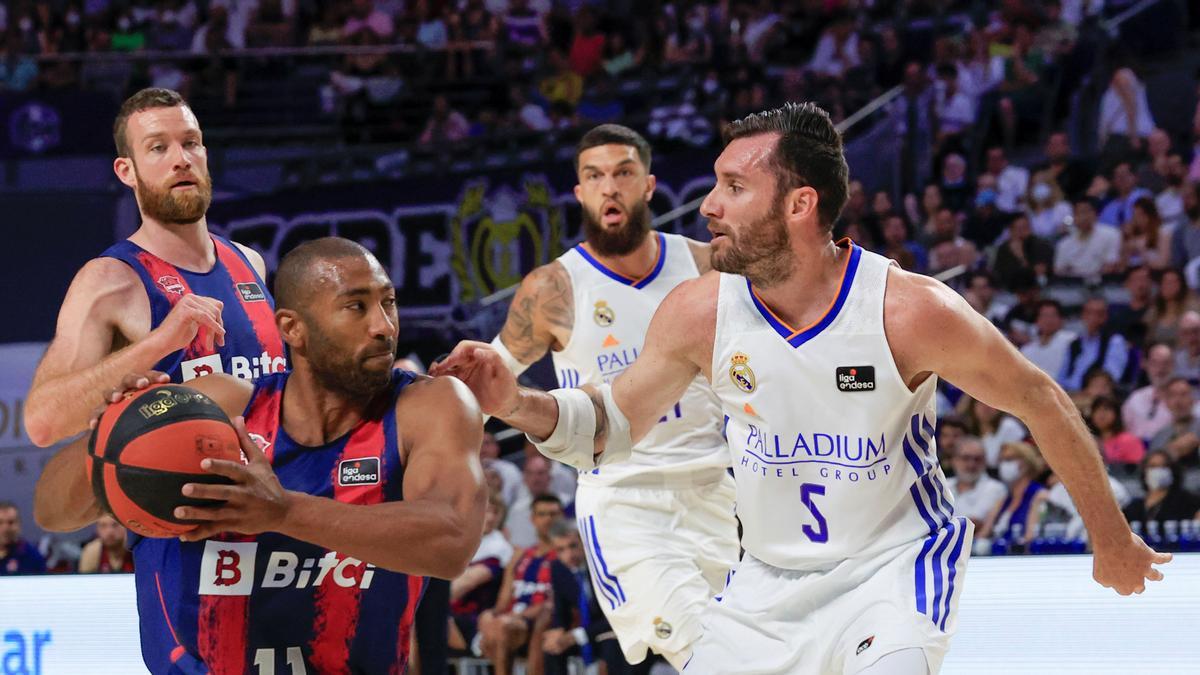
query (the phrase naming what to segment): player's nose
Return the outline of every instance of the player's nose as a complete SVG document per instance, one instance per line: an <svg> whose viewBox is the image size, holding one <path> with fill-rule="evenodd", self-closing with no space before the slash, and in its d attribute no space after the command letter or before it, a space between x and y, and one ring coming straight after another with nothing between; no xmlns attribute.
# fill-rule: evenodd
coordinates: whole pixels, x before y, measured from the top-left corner
<svg viewBox="0 0 1200 675"><path fill-rule="evenodd" d="M708 218L718 218L721 216L717 211L717 200L713 197L717 187L714 187L705 197L701 203L699 209L701 215Z"/></svg>

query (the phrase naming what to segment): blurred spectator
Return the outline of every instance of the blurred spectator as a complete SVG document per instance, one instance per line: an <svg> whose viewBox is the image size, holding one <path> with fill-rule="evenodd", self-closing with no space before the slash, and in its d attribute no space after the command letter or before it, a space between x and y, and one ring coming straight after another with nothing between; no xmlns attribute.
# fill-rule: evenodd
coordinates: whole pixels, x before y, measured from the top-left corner
<svg viewBox="0 0 1200 675"><path fill-rule="evenodd" d="M1106 327L1108 316L1107 302L1101 297L1093 297L1085 301L1081 314L1083 333L1070 343L1066 361L1058 377L1059 384L1070 393L1083 388L1083 377L1092 367L1102 367L1115 381L1122 382L1129 359L1129 346L1124 337L1111 331Z"/></svg>
<svg viewBox="0 0 1200 675"><path fill-rule="evenodd" d="M1187 459L1194 462L1197 448L1200 447L1200 418L1195 415L1195 400L1192 384L1182 377L1176 376L1169 380L1164 388L1166 406L1171 416L1171 422L1152 437L1148 445L1149 452L1166 452L1176 461Z"/></svg>
<svg viewBox="0 0 1200 675"><path fill-rule="evenodd" d="M896 261L904 269L911 272L923 272L927 264L927 254L918 244L909 240L908 228L902 216L892 213L883 218L883 245L881 254Z"/></svg>
<svg viewBox="0 0 1200 675"><path fill-rule="evenodd" d="M959 410L968 432L978 437L985 451L986 465L990 468L997 468L1002 448L1007 443L1024 440L1029 434L1023 425L1013 417L969 396L964 396L959 403Z"/></svg>
<svg viewBox="0 0 1200 675"><path fill-rule="evenodd" d="M617 93L612 79L603 73L596 77L588 88L577 109L579 117L588 124L599 124L609 122L619 122L625 115L625 107Z"/></svg>
<svg viewBox="0 0 1200 675"><path fill-rule="evenodd" d="M1127 270L1124 280L1124 286L1127 296L1126 301L1110 305L1108 327L1124 336L1133 345L1143 345L1148 329L1148 318L1154 305L1154 288L1150 270L1144 266L1136 266Z"/></svg>
<svg viewBox="0 0 1200 675"><path fill-rule="evenodd" d="M1036 323L1037 337L1022 346L1020 350L1024 356L1052 377L1056 377L1061 370L1066 361L1069 347L1076 337L1075 333L1063 329L1062 305L1057 300L1047 299L1039 302Z"/></svg>
<svg viewBox="0 0 1200 675"><path fill-rule="evenodd" d="M506 509L516 502L521 495L523 479L522 470L511 462L500 457L500 446L494 435L485 431L480 451L480 457L484 467L495 471L501 478L501 486L500 494L504 501Z"/></svg>
<svg viewBox="0 0 1200 675"><path fill-rule="evenodd" d="M559 520L550 530L551 539L558 558L552 565L553 604L541 645L546 658L545 671L548 675L567 675L568 671L567 656L580 656L587 667L602 659L607 666L607 672L616 675L629 670L620 647L599 603L591 579L580 533L571 521Z"/></svg>
<svg viewBox="0 0 1200 675"><path fill-rule="evenodd" d="M983 175L977 181L977 190L964 230L964 236L981 248L987 248L999 239L1014 216L1024 214L1010 214L997 208L997 194L995 190L995 179L989 175Z"/></svg>
<svg viewBox="0 0 1200 675"><path fill-rule="evenodd" d="M1192 260L1200 256L1200 185L1193 183L1185 183L1182 187L1181 197L1183 209L1183 222L1177 226L1172 236L1171 249L1171 266L1181 270Z"/></svg>
<svg viewBox="0 0 1200 675"><path fill-rule="evenodd" d="M980 531L979 537L1002 538L1012 542L1024 543L1033 538L1047 494L1043 485L1035 479L1045 471L1045 465L1038 450L1028 443L1016 442L1004 445L1000 456L999 477L1007 487L1007 494L1002 502L993 509Z"/></svg>
<svg viewBox="0 0 1200 675"><path fill-rule="evenodd" d="M819 76L827 78L841 78L847 71L860 65L859 38L857 31L855 31L853 15L847 12L836 12L830 19L829 23L817 43L808 66L810 70Z"/></svg>
<svg viewBox="0 0 1200 675"><path fill-rule="evenodd" d="M974 243L961 236L958 218L949 208L943 207L938 211L934 220L934 234L929 256L929 274L934 275L957 266L973 267L980 257L979 251Z"/></svg>
<svg viewBox="0 0 1200 675"><path fill-rule="evenodd" d="M1143 142L1151 133L1156 126L1149 107L1145 86L1131 69L1119 66L1113 73L1101 100L1097 130L1104 164L1110 166L1141 151Z"/></svg>
<svg viewBox="0 0 1200 675"><path fill-rule="evenodd" d="M1052 171L1047 169L1039 172L1034 175L1026 195L1026 202L1033 233L1042 239L1054 241L1067 232L1068 224L1073 218L1072 207L1066 200L1059 185L1054 179Z"/></svg>
<svg viewBox="0 0 1200 675"><path fill-rule="evenodd" d="M46 562L35 546L21 538L21 515L17 506L12 502L0 501L0 575L33 574L46 572Z"/></svg>
<svg viewBox="0 0 1200 675"><path fill-rule="evenodd" d="M575 30L569 51L569 60L573 71L585 78L590 77L599 71L602 66L606 39L604 34L599 30L597 18L591 9L585 6L577 12L575 20Z"/></svg>
<svg viewBox="0 0 1200 675"><path fill-rule="evenodd" d="M134 571L133 554L126 547L126 529L110 515L104 514L96 522L96 538L86 544L82 549L78 565L78 573L118 573Z"/></svg>
<svg viewBox="0 0 1200 675"><path fill-rule="evenodd" d="M1029 171L1024 168L1010 164L1004 149L1000 147L992 147L987 150L986 169L986 174L995 178L997 195L996 202L999 209L1011 213L1022 210L1023 206L1022 200L1028 190L1029 176Z"/></svg>
<svg viewBox="0 0 1200 675"><path fill-rule="evenodd" d="M443 14L427 0L416 0L413 6L412 15L417 24L416 42L429 52L440 52L446 48L450 39L449 30ZM427 57L433 55L427 53Z"/></svg>
<svg viewBox="0 0 1200 675"><path fill-rule="evenodd" d="M0 58L0 92L21 92L29 90L37 82L39 71L37 61L31 56L22 52L22 45L17 33L11 31L0 31L0 41L3 45L2 58Z"/></svg>
<svg viewBox="0 0 1200 675"><path fill-rule="evenodd" d="M310 25L306 43L311 46L330 46L339 44L342 40L345 21L342 14L343 6L339 3L330 2L321 4L319 12L319 18Z"/></svg>
<svg viewBox="0 0 1200 675"><path fill-rule="evenodd" d="M1092 178L1092 172L1084 162L1074 157L1070 148L1068 134L1060 131L1050 134L1043 148L1047 162L1042 170L1047 171L1066 199L1071 200L1085 192Z"/></svg>
<svg viewBox="0 0 1200 675"><path fill-rule="evenodd" d="M528 100L524 88L519 85L513 85L509 90L509 108L515 112L517 124L523 129L535 131L549 130L553 125L544 108Z"/></svg>
<svg viewBox="0 0 1200 675"><path fill-rule="evenodd" d="M1183 274L1175 269L1168 269L1163 271L1159 280L1158 291L1151 307L1144 317L1148 328L1148 340L1153 341L1174 342L1178 339L1179 323L1184 314L1190 311L1200 311L1200 300L1189 290Z"/></svg>
<svg viewBox="0 0 1200 675"><path fill-rule="evenodd" d="M331 72L328 88L331 107L336 107L347 133L361 140L369 139L374 130L384 125L387 109L399 96L405 86L394 63L389 60L386 54L366 52L345 55L339 68ZM349 45L365 47L379 45L380 39L372 30L359 30L348 39Z"/></svg>
<svg viewBox="0 0 1200 675"><path fill-rule="evenodd" d="M1116 228L1096 225L1096 205L1088 198L1077 198L1074 207L1074 227L1069 235L1058 242L1055 249L1054 272L1056 276L1092 283L1098 282L1101 275L1116 272L1120 266L1120 254L1121 236Z"/></svg>
<svg viewBox="0 0 1200 675"><path fill-rule="evenodd" d="M1011 222L1007 231L1007 237L1003 237L996 249L992 270L997 283L1003 288L1012 289L1019 275L1031 276L1035 279L1048 277L1055 251L1049 242L1033 234L1029 217L1019 213Z"/></svg>
<svg viewBox="0 0 1200 675"><path fill-rule="evenodd" d="M1105 462L1109 464L1137 464L1143 459L1146 449L1142 440L1124 428L1117 400L1109 397L1099 397L1092 402L1090 413L1087 420L1100 445Z"/></svg>
<svg viewBox="0 0 1200 675"><path fill-rule="evenodd" d="M678 65L699 65L711 63L714 44L707 27L707 5L697 4L691 7L684 16L670 22L671 26L666 39L664 57L667 64Z"/></svg>
<svg viewBox="0 0 1200 675"><path fill-rule="evenodd" d="M507 523L510 539L517 548L525 548L536 545L539 540L531 513L534 503L539 495L553 494L560 504L566 504L571 501L572 489L569 494L552 489L552 470L550 460L536 453L526 457L523 469L523 492L510 507Z"/></svg>
<svg viewBox="0 0 1200 675"><path fill-rule="evenodd" d="M1084 374L1082 389L1072 394L1072 399L1080 412L1085 418L1090 412L1091 406L1096 399L1103 397L1117 398L1117 389L1116 380L1101 365L1095 365Z"/></svg>
<svg viewBox="0 0 1200 675"><path fill-rule="evenodd" d="M986 521L989 515L1000 503L1008 493L1003 483L989 476L986 471L985 451L979 439L973 436L965 436L958 441L953 461L954 476L949 479L949 487L954 496L955 515L964 516L971 519L980 528Z"/></svg>
<svg viewBox="0 0 1200 675"><path fill-rule="evenodd" d="M1036 124L1040 122L1046 104L1047 88L1040 83L1047 64L1047 56L1034 43L1034 35L1031 25L1020 21L1013 28L1012 44L999 55L1003 65L1003 76L998 87L998 107L1003 136L1006 147L1013 147L1018 139L1018 133L1022 124Z"/></svg>
<svg viewBox="0 0 1200 675"><path fill-rule="evenodd" d="M1155 195L1166 187L1166 179L1169 172L1169 157L1171 149L1171 142L1169 134L1161 128L1155 128L1148 137L1146 147L1146 156L1139 161L1136 170L1137 183Z"/></svg>
<svg viewBox="0 0 1200 675"><path fill-rule="evenodd" d="M570 69L570 63L562 52L555 50L550 52L549 59L549 73L539 81L538 89L542 97L552 105L556 103L562 103L568 105L572 110L577 105L583 94L583 79L576 73Z"/></svg>
<svg viewBox="0 0 1200 675"><path fill-rule="evenodd" d="M996 296L992 275L985 270L976 270L970 274L967 288L964 292L964 296L970 305L979 313L994 323L1000 323L1010 310L1011 306Z"/></svg>
<svg viewBox="0 0 1200 675"><path fill-rule="evenodd" d="M551 566L557 555L548 536L551 526L563 517L562 503L554 495L540 494L533 501L531 516L531 528L535 534L533 543L514 559L505 572L497 602L494 608L481 613L478 624L479 651L491 662L498 675L510 675L515 653L529 644L531 640L541 640L533 628L545 602L551 601ZM510 513L509 524L514 525L515 513Z"/></svg>
<svg viewBox="0 0 1200 675"><path fill-rule="evenodd" d="M256 9L253 13L253 18L245 30L245 40L248 47L284 47L291 46L295 40L295 26L291 17L285 14L284 6L280 0L258 0Z"/></svg>
<svg viewBox="0 0 1200 675"><path fill-rule="evenodd" d="M1190 310L1185 312L1179 321L1177 347L1175 355L1175 375L1186 379L1194 383L1200 381L1200 313Z"/></svg>
<svg viewBox="0 0 1200 675"><path fill-rule="evenodd" d="M962 419L956 415L949 415L941 418L938 428L937 446L939 457L939 462L946 474L953 475L954 471L952 462L956 452L959 440L967 434L966 425Z"/></svg>
<svg viewBox="0 0 1200 675"><path fill-rule="evenodd" d="M965 158L957 153L949 153L943 158L940 185L944 205L956 213L963 213L967 211L972 195L972 189L967 174L967 164Z"/></svg>
<svg viewBox="0 0 1200 675"><path fill-rule="evenodd" d="M531 8L528 0L510 0L507 11L502 13L503 38L510 53L518 58L525 58L533 55L546 43L547 37L542 19L538 12Z"/></svg>
<svg viewBox="0 0 1200 675"><path fill-rule="evenodd" d="M1139 186L1131 164L1127 162L1119 162L1112 170L1110 180L1115 195L1104 207L1100 212L1098 218L1099 223L1119 228L1133 217L1134 205L1139 199L1154 197L1149 191Z"/></svg>
<svg viewBox="0 0 1200 675"><path fill-rule="evenodd" d="M1187 170L1180 155L1174 152L1167 159L1167 173L1165 177L1166 185L1157 194L1154 199L1155 205L1164 224L1172 234L1167 236L1168 240L1172 240L1175 229L1184 226L1187 221L1184 205L1184 195Z"/></svg>
<svg viewBox="0 0 1200 675"><path fill-rule="evenodd" d="M452 143L464 140L469 136L470 124L462 114L455 110L451 109L446 96L439 94L434 99L430 116L418 141L421 145L430 146Z"/></svg>
<svg viewBox="0 0 1200 675"><path fill-rule="evenodd" d="M395 24L392 16L376 8L373 0L351 0L350 7L346 21L343 27L343 38L350 38L364 31L369 31L382 41L387 41L395 34Z"/></svg>
<svg viewBox="0 0 1200 675"><path fill-rule="evenodd" d="M958 137L972 129L976 121L976 111L973 99L959 88L959 72L954 66L946 64L938 67L936 72L938 80L935 99L935 106L938 125L938 142L943 146L953 138Z"/></svg>
<svg viewBox="0 0 1200 675"><path fill-rule="evenodd" d="M476 73L486 72L487 62L494 53L496 41L500 31L500 21L488 11L482 0L468 0L458 12L450 12L448 18L448 27L450 39L448 58L448 72L453 79L457 73L464 78L474 77ZM479 47L475 43L485 43L485 47Z"/></svg>
<svg viewBox="0 0 1200 675"><path fill-rule="evenodd" d="M448 634L450 648L459 651L471 651L478 631L479 616L483 610L492 608L496 605L505 571L513 557L514 549L502 532L507 509L503 500L498 494L492 493L488 499L483 524L483 536L477 551L465 571L451 582L450 589L451 612Z"/></svg>
<svg viewBox="0 0 1200 675"><path fill-rule="evenodd" d="M1160 523L1171 521L1200 519L1200 497L1185 489L1182 483L1182 473L1178 464L1169 453L1161 451L1152 451L1144 460L1141 471L1141 479L1146 491L1145 497L1132 500L1123 513L1128 521L1146 523L1153 521Z"/></svg>
<svg viewBox="0 0 1200 675"><path fill-rule="evenodd" d="M1151 439L1172 421L1172 416L1166 404L1166 386L1172 379L1175 363L1172 347L1166 343L1153 343L1147 351L1143 366L1149 384L1132 392L1122 406L1122 417L1126 428L1136 436L1144 441Z"/></svg>
<svg viewBox="0 0 1200 675"><path fill-rule="evenodd" d="M617 77L640 66L645 55L644 48L635 50L630 47L624 33L618 30L608 34L606 38L603 67L610 76Z"/></svg>

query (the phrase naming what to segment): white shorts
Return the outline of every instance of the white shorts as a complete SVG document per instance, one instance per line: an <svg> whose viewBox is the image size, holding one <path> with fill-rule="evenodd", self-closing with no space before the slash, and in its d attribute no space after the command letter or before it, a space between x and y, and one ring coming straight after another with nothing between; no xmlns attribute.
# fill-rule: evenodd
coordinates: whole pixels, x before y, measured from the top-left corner
<svg viewBox="0 0 1200 675"><path fill-rule="evenodd" d="M703 620L704 637L696 643L684 675L771 674L851 675L875 663L880 657L903 648L922 648L931 673L938 673L956 626L957 609L965 578L965 568L971 549L973 526L966 518L956 518L931 536L866 560L846 560L825 571L805 572L775 568L747 554L737 568L727 588L711 602Z"/></svg>
<svg viewBox="0 0 1200 675"><path fill-rule="evenodd" d="M628 663L640 663L650 648L681 668L693 643L701 636L701 619L713 595L723 588L738 557L739 547L734 509L735 489L732 477L724 473L719 481L703 487L657 489L579 485L576 496L576 516L587 555L597 599L616 634Z"/></svg>

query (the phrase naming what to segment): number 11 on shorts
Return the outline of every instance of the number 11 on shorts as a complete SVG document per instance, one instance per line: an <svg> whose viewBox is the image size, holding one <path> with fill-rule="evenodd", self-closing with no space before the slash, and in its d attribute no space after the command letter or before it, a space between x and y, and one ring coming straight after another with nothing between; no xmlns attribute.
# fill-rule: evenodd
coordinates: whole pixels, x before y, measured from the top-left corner
<svg viewBox="0 0 1200 675"><path fill-rule="evenodd" d="M816 529L806 523L802 527L803 532L813 543L826 543L828 539L828 532L826 520L813 500L813 495L825 495L825 485L805 483L801 487L801 501L809 510L816 522Z"/></svg>
<svg viewBox="0 0 1200 675"><path fill-rule="evenodd" d="M276 654L274 649L268 648L262 648L255 651L254 664L257 668L257 675L276 675ZM291 667L291 675L307 675L307 671L303 657L302 648L298 647L288 647L284 651L287 665Z"/></svg>

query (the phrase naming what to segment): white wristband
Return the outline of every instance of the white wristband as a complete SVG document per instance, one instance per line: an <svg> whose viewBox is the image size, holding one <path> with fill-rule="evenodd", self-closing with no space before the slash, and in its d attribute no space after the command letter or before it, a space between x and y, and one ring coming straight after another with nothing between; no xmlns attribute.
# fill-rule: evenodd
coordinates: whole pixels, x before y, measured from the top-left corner
<svg viewBox="0 0 1200 675"><path fill-rule="evenodd" d="M579 389L556 389L549 392L558 402L558 418L555 428L549 437L542 439L526 434L528 438L544 456L584 471L594 469L594 443L596 424L595 407L587 393Z"/></svg>
<svg viewBox="0 0 1200 675"><path fill-rule="evenodd" d="M504 364L514 375L518 376L527 370L530 366L521 362L515 358L500 338L498 334L490 343L501 357Z"/></svg>

